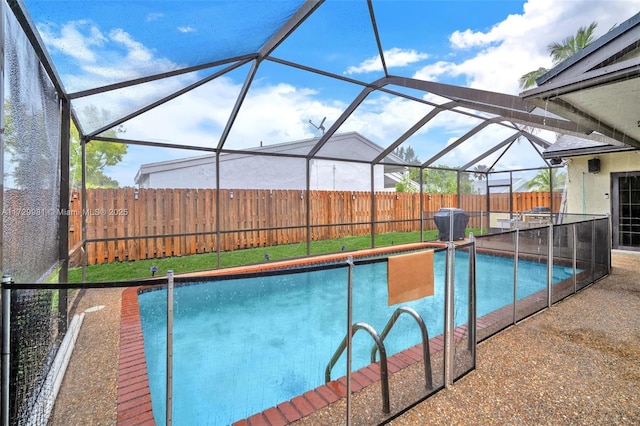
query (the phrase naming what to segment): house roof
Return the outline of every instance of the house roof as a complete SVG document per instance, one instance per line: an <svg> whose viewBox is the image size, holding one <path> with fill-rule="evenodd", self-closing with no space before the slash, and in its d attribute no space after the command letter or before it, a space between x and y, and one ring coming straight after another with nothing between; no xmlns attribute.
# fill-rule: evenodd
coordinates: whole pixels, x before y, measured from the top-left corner
<svg viewBox="0 0 640 426"><path fill-rule="evenodd" d="M548 111L577 123L588 133L595 132L633 147L640 148L640 68L640 12L573 56L555 67L537 80L538 87L520 94L524 100ZM601 147L610 151L609 142Z"/></svg>
<svg viewBox="0 0 640 426"><path fill-rule="evenodd" d="M516 192L521 192L532 191L527 186L529 181L522 178L517 178L513 179L507 178L498 178L500 179L491 178L489 184L490 184L492 193L506 193L511 191ZM487 191L487 182L484 180L476 180L472 182L475 191L484 195Z"/></svg>
<svg viewBox="0 0 640 426"><path fill-rule="evenodd" d="M619 152L635 150L636 148L622 143L610 138L602 137L601 140L594 140L582 138L570 135L562 135L555 143L545 150L543 154L546 159L550 159L566 157L572 157L584 155L591 155L603 153Z"/></svg>
<svg viewBox="0 0 640 426"><path fill-rule="evenodd" d="M347 158L351 161L369 163L371 159L383 152L383 148L356 132L347 132L339 134L334 134L314 158L319 159L327 158L331 159L336 157ZM220 162L230 162L238 159L257 154L276 156L285 155L289 157L296 157L305 158L306 153L317 144L319 138L311 138L302 140L257 147L241 151L220 153ZM142 164L135 176L135 183L139 184L143 176L152 173L162 172L201 165L215 162L216 154L206 154L208 155L195 156L165 161ZM404 169L404 161L391 152L385 159L385 171L395 171Z"/></svg>

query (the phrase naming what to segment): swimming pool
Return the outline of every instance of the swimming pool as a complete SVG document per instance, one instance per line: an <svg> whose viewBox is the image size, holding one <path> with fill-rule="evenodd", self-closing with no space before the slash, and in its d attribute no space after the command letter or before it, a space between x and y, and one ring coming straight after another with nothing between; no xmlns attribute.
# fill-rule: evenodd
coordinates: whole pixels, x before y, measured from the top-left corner
<svg viewBox="0 0 640 426"><path fill-rule="evenodd" d="M347 267L330 269L214 281L176 287L175 292L173 370L173 419L180 424L228 424L292 398L324 383L324 368L345 335ZM164 423L165 402L166 312L166 291L148 291L138 296L154 416L159 424ZM398 305L387 307L386 262L356 264L354 269L353 298L353 322L367 322L380 332ZM503 282L513 283L513 259L478 254L477 271L478 317L512 303L513 290L507 291ZM444 251L434 256L435 295L402 305L413 307L423 318L432 337L443 333L444 313ZM519 260L518 299L546 289L547 265ZM385 343L389 355L419 343L420 334L413 320L398 321ZM467 292L459 290L466 287L468 256L465 252L456 252L456 283L465 283L456 288L456 324L466 322ZM354 336L353 371L369 363L371 339L362 333ZM565 268L554 268L554 283L569 278L572 274ZM344 354L341 363L335 367L331 377L345 375Z"/></svg>

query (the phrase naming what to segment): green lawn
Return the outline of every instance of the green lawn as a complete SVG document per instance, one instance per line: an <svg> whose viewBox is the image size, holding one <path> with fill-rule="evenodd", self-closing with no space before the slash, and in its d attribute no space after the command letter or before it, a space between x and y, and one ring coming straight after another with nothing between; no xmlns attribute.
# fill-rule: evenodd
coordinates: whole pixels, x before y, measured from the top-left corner
<svg viewBox="0 0 640 426"><path fill-rule="evenodd" d="M217 253L208 253L185 256L114 263L88 266L86 270L87 282L102 282L125 281L151 277L151 266L157 267L156 276L164 276L168 270L173 270L175 274L213 269L217 267ZM306 243L295 244L238 250L220 253L220 266L224 268L306 256ZM371 248L371 237L367 235L347 237L336 239L311 242L311 255L339 252L343 250L348 251ZM376 247L382 247L416 242L420 242L420 232L391 233L376 235L375 240ZM82 281L82 268L74 268L69 270L68 276L69 282L77 283ZM437 239L438 230L424 231L424 241L432 241ZM480 234L480 229L466 229L466 235L472 232L475 236Z"/></svg>

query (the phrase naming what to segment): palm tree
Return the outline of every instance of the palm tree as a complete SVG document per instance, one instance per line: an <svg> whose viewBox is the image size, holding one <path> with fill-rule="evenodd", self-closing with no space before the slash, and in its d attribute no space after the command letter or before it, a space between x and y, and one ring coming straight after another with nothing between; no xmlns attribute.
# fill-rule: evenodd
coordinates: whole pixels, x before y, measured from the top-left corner
<svg viewBox="0 0 640 426"><path fill-rule="evenodd" d="M547 50L552 58L553 66L555 66L574 55L579 51L595 41L593 34L597 26L597 22L593 22L587 27L580 27L575 36L570 36L563 39L560 43L556 42L548 45ZM529 72L520 77L520 87L526 89L536 85L536 79L549 71L542 67L534 71Z"/></svg>
<svg viewBox="0 0 640 426"><path fill-rule="evenodd" d="M566 178L566 174L559 169L555 168L556 169L544 169L539 172L531 179L527 185L528 189L533 189L539 192L550 192L550 186L551 175L553 178L553 189L556 190L564 187L565 182Z"/></svg>
<svg viewBox="0 0 640 426"><path fill-rule="evenodd" d="M481 181L485 179L488 168L486 165L481 164L476 166L475 166L473 170L474 171L473 175L476 179Z"/></svg>

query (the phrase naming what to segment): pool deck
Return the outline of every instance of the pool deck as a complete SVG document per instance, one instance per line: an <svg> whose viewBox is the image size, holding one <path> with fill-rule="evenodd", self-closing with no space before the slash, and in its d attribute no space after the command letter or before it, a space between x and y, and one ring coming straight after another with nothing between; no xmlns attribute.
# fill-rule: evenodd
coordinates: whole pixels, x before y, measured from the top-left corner
<svg viewBox="0 0 640 426"><path fill-rule="evenodd" d="M612 274L593 285L512 327L506 329L479 344L476 370L390 421L391 426L471 424L497 425L512 424L572 424L576 425L609 424L640 424L640 320L640 283L637 278L640 253L614 250L612 254ZM104 309L86 315L49 423L53 426L66 426L70 424L112 425L119 424L116 399L119 393L121 404L130 399L123 396L132 393L118 387L121 324L128 324L121 321L122 289L93 289L82 293L75 304L77 313L96 305L105 305ZM295 426L344 425L344 398L294 422ZM151 407L141 400L138 422L128 419L129 424L155 424L147 415ZM367 408L380 410L380 392L374 394ZM135 346L131 345L131 355L135 353Z"/></svg>

